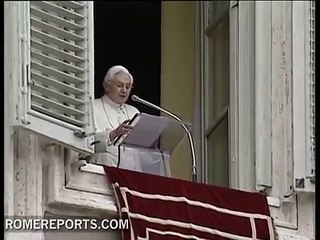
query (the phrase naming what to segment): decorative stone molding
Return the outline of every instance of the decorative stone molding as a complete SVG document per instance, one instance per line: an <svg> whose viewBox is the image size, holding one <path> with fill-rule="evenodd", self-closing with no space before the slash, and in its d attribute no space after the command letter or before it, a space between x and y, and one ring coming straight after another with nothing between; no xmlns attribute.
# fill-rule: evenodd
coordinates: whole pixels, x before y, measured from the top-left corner
<svg viewBox="0 0 320 240"><path fill-rule="evenodd" d="M96 215L117 215L117 211L114 202L113 197L108 187L108 183L105 175L101 175L94 173L83 172L79 169L83 162L78 162L77 153L60 146L55 145L53 146L48 146L44 148L43 156L48 164L46 171L47 171L47 177L44 182L46 191L45 193L47 198L46 200L47 208L55 212L61 212L65 214L66 210L71 212L84 214L88 213Z"/></svg>

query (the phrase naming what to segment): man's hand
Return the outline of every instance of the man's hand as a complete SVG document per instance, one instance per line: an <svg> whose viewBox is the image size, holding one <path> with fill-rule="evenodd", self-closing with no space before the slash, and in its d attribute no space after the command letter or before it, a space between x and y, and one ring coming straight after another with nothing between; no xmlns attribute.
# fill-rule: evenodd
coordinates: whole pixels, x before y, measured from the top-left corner
<svg viewBox="0 0 320 240"><path fill-rule="evenodd" d="M132 126L131 126L127 124L130 120L127 120L125 121L119 125L116 129L110 132L109 136L111 141L112 141L117 137L124 134L130 134L132 130Z"/></svg>

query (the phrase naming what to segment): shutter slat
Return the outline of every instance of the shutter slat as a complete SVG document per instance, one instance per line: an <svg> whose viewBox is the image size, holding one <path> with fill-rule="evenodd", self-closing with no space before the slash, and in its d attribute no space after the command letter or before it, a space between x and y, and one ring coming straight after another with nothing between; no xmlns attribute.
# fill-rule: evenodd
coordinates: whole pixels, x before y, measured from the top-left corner
<svg viewBox="0 0 320 240"><path fill-rule="evenodd" d="M65 73L49 67L47 66L42 65L38 63L31 61L31 67L43 73L44 74L51 76L53 76L58 79L60 79L63 83L63 81L78 84L83 84L84 82L85 81L81 79L67 74Z"/></svg>
<svg viewBox="0 0 320 240"><path fill-rule="evenodd" d="M61 100L67 104L69 104L77 106L83 105L84 103L83 101L73 97L63 94L59 92L43 86L37 83L34 83L31 88L32 88L32 92L33 91L40 93L45 96L50 97Z"/></svg>
<svg viewBox="0 0 320 240"><path fill-rule="evenodd" d="M31 79L34 81L54 87L60 90L63 90L68 93L76 95L80 95L84 94L84 92L83 90L72 86L73 85L66 84L60 81L44 76L31 71Z"/></svg>
<svg viewBox="0 0 320 240"><path fill-rule="evenodd" d="M31 58L37 59L38 60L42 62L42 64L44 64L56 67L57 68L61 71L66 71L72 73L81 73L85 71L85 69L82 69L77 67L63 62L53 58L37 52L31 51Z"/></svg>
<svg viewBox="0 0 320 240"><path fill-rule="evenodd" d="M71 8L76 9L76 10L81 9L85 7L85 5L80 3L76 1L55 1L55 3L62 6Z"/></svg>
<svg viewBox="0 0 320 240"><path fill-rule="evenodd" d="M63 114L66 114L74 116L84 116L85 114L84 112L59 103L50 99L44 97L34 92L32 92L31 96L32 102L35 102L42 105L45 107L50 109L51 108L58 111Z"/></svg>
<svg viewBox="0 0 320 240"><path fill-rule="evenodd" d="M32 1L31 3L32 5L40 7L40 8L48 10L58 14L60 17L77 20L80 20L85 18L84 16L75 12L71 11L52 3L45 1Z"/></svg>
<svg viewBox="0 0 320 240"><path fill-rule="evenodd" d="M69 117L65 115L59 114L55 112L53 112L47 109L37 105L33 104L32 107L32 109L45 114L47 115L58 119L72 124L77 126L81 127L85 126L85 123L76 119Z"/></svg>
<svg viewBox="0 0 320 240"><path fill-rule="evenodd" d="M31 46L37 49L46 54L51 54L55 56L59 57L66 60L67 61L77 63L85 61L85 59L80 57L61 50L55 48L37 41L38 40L32 39L31 40Z"/></svg>
<svg viewBox="0 0 320 240"><path fill-rule="evenodd" d="M43 31L53 33L59 36L60 38L64 38L70 40L77 41L81 41L85 39L85 38L79 35L73 33L54 26L41 21L37 19L31 17L31 25L41 29Z"/></svg>
<svg viewBox="0 0 320 240"><path fill-rule="evenodd" d="M83 47L64 41L51 35L41 32L33 28L31 28L31 37L39 38L40 40L48 42L64 49L67 50L75 52L79 52L83 51Z"/></svg>
<svg viewBox="0 0 320 240"><path fill-rule="evenodd" d="M31 15L37 16L43 20L51 22L63 27L67 28L71 30L82 30L84 27L80 25L56 16L38 9L37 9L33 7L30 8L31 12Z"/></svg>

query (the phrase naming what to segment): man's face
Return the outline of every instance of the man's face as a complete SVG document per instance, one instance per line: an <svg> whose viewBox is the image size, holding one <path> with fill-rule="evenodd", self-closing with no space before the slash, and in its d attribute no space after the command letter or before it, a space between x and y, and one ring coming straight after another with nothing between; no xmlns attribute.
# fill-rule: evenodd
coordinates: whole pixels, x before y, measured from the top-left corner
<svg viewBox="0 0 320 240"><path fill-rule="evenodd" d="M114 102L118 104L122 104L126 102L130 94L132 86L131 80L130 76L127 73L121 72L117 74L116 74L114 78L111 80L110 84L107 84L105 91L109 98Z"/></svg>

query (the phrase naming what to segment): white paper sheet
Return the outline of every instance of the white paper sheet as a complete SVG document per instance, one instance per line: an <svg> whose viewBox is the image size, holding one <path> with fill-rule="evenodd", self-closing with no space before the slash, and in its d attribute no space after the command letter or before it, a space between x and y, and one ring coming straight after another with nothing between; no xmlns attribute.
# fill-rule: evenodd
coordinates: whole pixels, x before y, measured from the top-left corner
<svg viewBox="0 0 320 240"><path fill-rule="evenodd" d="M133 128L132 132L128 135L126 136L122 142L122 144L134 145L136 146L150 148L159 137L168 125L170 121L167 117L161 116L156 116L143 113L140 113L134 120L131 124Z"/></svg>

